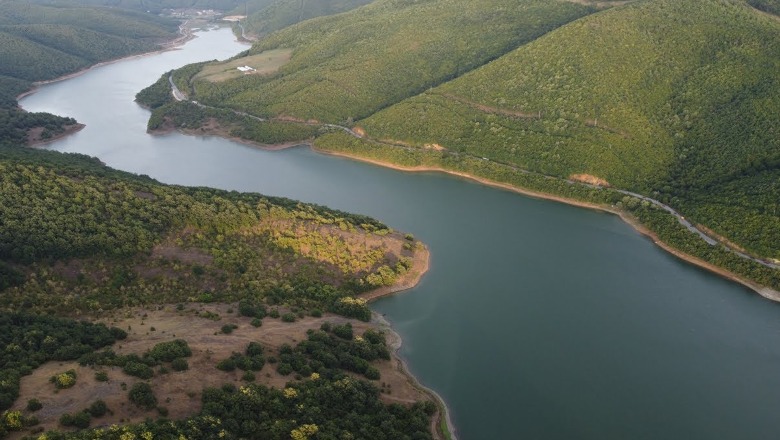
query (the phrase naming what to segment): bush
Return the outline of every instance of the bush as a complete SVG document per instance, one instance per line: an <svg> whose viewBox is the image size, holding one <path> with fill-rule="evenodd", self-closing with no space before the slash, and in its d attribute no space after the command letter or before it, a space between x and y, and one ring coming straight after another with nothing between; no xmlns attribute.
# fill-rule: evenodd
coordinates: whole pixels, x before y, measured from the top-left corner
<svg viewBox="0 0 780 440"><path fill-rule="evenodd" d="M188 370L189 366L188 367L188 362L183 358L176 358L171 362L171 366L173 370L179 372Z"/></svg>
<svg viewBox="0 0 780 440"><path fill-rule="evenodd" d="M31 412L34 412L40 410L43 406L41 402L37 399L29 399L27 403L26 409Z"/></svg>
<svg viewBox="0 0 780 440"><path fill-rule="evenodd" d="M248 382L254 382L256 378L254 373L253 373L250 371L246 371L242 376L242 380Z"/></svg>
<svg viewBox="0 0 780 440"><path fill-rule="evenodd" d="M84 411L72 415L67 413L62 415L59 420L59 422L62 426L71 427L75 427L80 429L84 429L90 426L90 415L88 412Z"/></svg>
<svg viewBox="0 0 780 440"><path fill-rule="evenodd" d="M186 341L179 339L176 340L157 344L149 351L148 356L159 362L172 362L175 358L189 357L193 354Z"/></svg>
<svg viewBox="0 0 780 440"><path fill-rule="evenodd" d="M262 326L262 320L259 318L253 318L251 322L250 323L252 326L257 328L258 327Z"/></svg>
<svg viewBox="0 0 780 440"><path fill-rule="evenodd" d="M148 410L154 409L157 404L157 400L150 385L144 382L138 382L132 386L129 392L129 400L139 407Z"/></svg>
<svg viewBox="0 0 780 440"><path fill-rule="evenodd" d="M296 321L296 317L293 313L289 313L289 312L282 315L281 318L282 321L285 322L291 323Z"/></svg>
<svg viewBox="0 0 780 440"><path fill-rule="evenodd" d="M270 317L275 319L280 317L280 313L279 313L278 309L272 309L269 314Z"/></svg>
<svg viewBox="0 0 780 440"><path fill-rule="evenodd" d="M98 401L93 402L90 406L86 411L93 417L98 418L104 416L108 412L108 408L105 402L101 400L96 400Z"/></svg>
<svg viewBox="0 0 780 440"><path fill-rule="evenodd" d="M277 369L278 373L284 376L286 376L292 373L293 369L291 365L287 363L280 363Z"/></svg>
<svg viewBox="0 0 780 440"><path fill-rule="evenodd" d="M100 382L105 382L109 380L109 378L107 372L103 371L98 371L96 372L95 373L95 379Z"/></svg>
<svg viewBox="0 0 780 440"><path fill-rule="evenodd" d="M228 358L219 362L216 366L217 369L227 372L231 372L235 370L236 368L236 364L234 359L232 358Z"/></svg>
<svg viewBox="0 0 780 440"><path fill-rule="evenodd" d="M147 365L143 363L134 361L130 361L124 366L123 370L126 374L137 377L143 379L148 379L154 376L153 370Z"/></svg>
<svg viewBox="0 0 780 440"><path fill-rule="evenodd" d="M225 334L230 334L234 331L233 330L237 328L237 326L232 324L227 324L221 327L221 332Z"/></svg>
<svg viewBox="0 0 780 440"><path fill-rule="evenodd" d="M369 366L366 370L364 374L365 377L371 380L379 380L380 378L380 373L378 369L372 366Z"/></svg>
<svg viewBox="0 0 780 440"><path fill-rule="evenodd" d="M262 345L256 342L250 342L247 347L245 354L248 356L262 355L264 351Z"/></svg>
<svg viewBox="0 0 780 440"><path fill-rule="evenodd" d="M348 340L353 339L353 331L351 323L347 323L343 325L338 325L333 327L333 333L337 336L343 339Z"/></svg>
<svg viewBox="0 0 780 440"><path fill-rule="evenodd" d="M50 382L54 383L57 389L64 389L69 388L75 385L77 376L75 370L68 370L68 371L61 373L50 378Z"/></svg>

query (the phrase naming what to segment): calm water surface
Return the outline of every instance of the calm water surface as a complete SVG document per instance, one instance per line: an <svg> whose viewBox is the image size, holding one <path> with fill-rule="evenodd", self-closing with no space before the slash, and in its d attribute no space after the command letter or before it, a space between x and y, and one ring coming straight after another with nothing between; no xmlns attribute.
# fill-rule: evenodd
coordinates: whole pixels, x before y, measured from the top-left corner
<svg viewBox="0 0 780 440"><path fill-rule="evenodd" d="M370 215L426 241L432 251L432 269L416 289L375 303L374 309L385 314L405 340L401 353L420 380L441 394L448 403L460 437L465 440L494 439L767 439L780 437L780 307L735 284L683 263L662 251L614 216L520 196L439 174L408 174L347 160L320 155L302 147L278 152L265 152L217 138L189 137L177 134L153 136L144 133L149 112L132 102L134 94L170 69L195 61L226 58L244 49L227 30L204 32L181 50L129 60L99 68L77 78L47 86L22 101L24 108L72 116L88 126L81 132L51 145L51 149L95 155L112 167L152 176L166 183L207 186L285 196Z"/></svg>

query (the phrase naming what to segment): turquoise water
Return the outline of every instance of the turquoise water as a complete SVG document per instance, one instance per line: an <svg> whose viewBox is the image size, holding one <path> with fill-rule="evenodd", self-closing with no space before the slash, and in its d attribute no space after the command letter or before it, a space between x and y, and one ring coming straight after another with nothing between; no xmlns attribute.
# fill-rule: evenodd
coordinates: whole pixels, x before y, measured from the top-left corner
<svg viewBox="0 0 780 440"><path fill-rule="evenodd" d="M396 228L412 233L431 247L431 269L416 289L374 303L405 339L401 354L420 381L438 392L448 402L460 439L776 439L780 423L780 307L741 286L684 263L658 248L614 216L523 196L436 173L404 173L344 159L317 154L304 146L271 153L217 138L190 137L177 134L153 136L144 133L149 112L132 102L134 94L170 69L194 61L228 57L244 49L227 30L202 33L181 50L132 59L99 68L77 78L46 86L21 101L25 109L69 115L88 125L83 131L53 144L48 148L94 155L113 167L152 176L166 183L210 186L289 197L373 216Z"/></svg>

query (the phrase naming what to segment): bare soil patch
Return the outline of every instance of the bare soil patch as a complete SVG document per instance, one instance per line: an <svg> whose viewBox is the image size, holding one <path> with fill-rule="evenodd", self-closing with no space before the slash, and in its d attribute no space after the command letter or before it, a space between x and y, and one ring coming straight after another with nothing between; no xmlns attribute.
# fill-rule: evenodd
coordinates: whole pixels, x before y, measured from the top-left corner
<svg viewBox="0 0 780 440"><path fill-rule="evenodd" d="M127 330L129 337L110 348L120 354L143 353L158 343L179 339L186 339L194 354L188 360L190 369L182 372L157 373L149 382L153 389L160 405L169 409L169 418L178 419L195 414L201 409L201 393L204 388L221 386L226 383L242 384L242 371L222 372L215 367L217 362L230 356L232 352L243 352L250 341L260 342L266 349L266 357L277 355L281 344L295 345L306 338L306 330L319 328L326 321L336 324L351 321L357 335L369 328L377 328L378 324L366 323L328 314L320 318L306 317L294 323L284 323L279 319L265 318L261 327L257 328L250 325L251 318L237 316L235 304L187 304L183 310L177 310L175 306L167 306L156 309L134 309L119 311L99 321ZM157 418L157 411L143 411L128 401L127 395L129 388L140 379L126 375L117 367L81 367L75 362L49 362L22 379L20 396L13 409L23 410L28 399L37 398L43 403L43 409L35 413L44 429L63 429L57 424L61 414L81 411L98 399L104 400L112 412L99 419L93 419L92 427L140 422L148 417ZM405 372L397 359L376 363L382 378L374 383L379 386L384 383L390 394L382 393L385 402L409 403L429 398ZM276 372L275 365L267 363L256 375L256 383L278 388L295 379L293 375L282 376ZM78 383L72 388L55 392L54 385L49 382L49 377L70 369L76 370ZM109 382L98 382L94 376L96 371L107 371ZM234 324L239 327L227 336L219 330L226 324ZM202 312L209 312L219 316L218 321L197 316ZM12 434L11 439L18 439L30 432Z"/></svg>

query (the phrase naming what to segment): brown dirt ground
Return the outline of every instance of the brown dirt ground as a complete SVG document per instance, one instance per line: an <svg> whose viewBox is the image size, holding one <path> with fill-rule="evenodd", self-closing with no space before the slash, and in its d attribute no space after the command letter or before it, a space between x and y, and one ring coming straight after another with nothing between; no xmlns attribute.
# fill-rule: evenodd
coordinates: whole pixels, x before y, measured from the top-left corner
<svg viewBox="0 0 780 440"><path fill-rule="evenodd" d="M160 404L168 409L170 418L179 419L196 413L201 407L200 396L203 388L220 386L225 383L241 384L241 371L226 373L215 368L216 362L227 357L234 351L243 351L249 342L258 341L266 347L267 356L276 354L278 347L285 343L293 345L305 339L305 330L318 328L324 322L341 323L349 320L335 315L327 315L320 318L307 317L294 323L284 323L279 319L265 318L261 327L255 328L250 325L251 318L237 316L235 305L221 304L187 304L183 311L177 311L174 306L166 306L159 309L135 309L116 312L113 317L102 319L104 323L128 330L128 338L115 344L112 349L121 354L142 353L158 343L180 338L187 341L194 354L188 360L190 367L189 371L158 374L149 381ZM22 411L29 399L38 398L43 404L43 409L35 413L44 429L62 429L57 422L62 413L79 412L98 399L104 400L113 413L92 421L92 427L122 423L140 422L149 417L157 417L156 411L143 411L129 402L122 383L129 387L141 380L127 375L117 367L81 367L75 362L49 362L22 379L19 398L13 407ZM387 402L407 403L428 398L399 367L398 359L376 363L382 378L376 385L386 384L392 392L381 396ZM293 376L281 376L275 370L275 366L267 363L261 371L256 373L257 383L274 387L283 387ZM77 383L73 388L56 391L49 377L73 368L77 373ZM358 334L377 325L349 319ZM222 318L216 321L196 316L201 310L218 314ZM107 371L109 382L99 382L93 378L96 370ZM224 324L234 324L239 327L230 335L221 334L220 329ZM9 439L18 439L30 432L14 433Z"/></svg>

